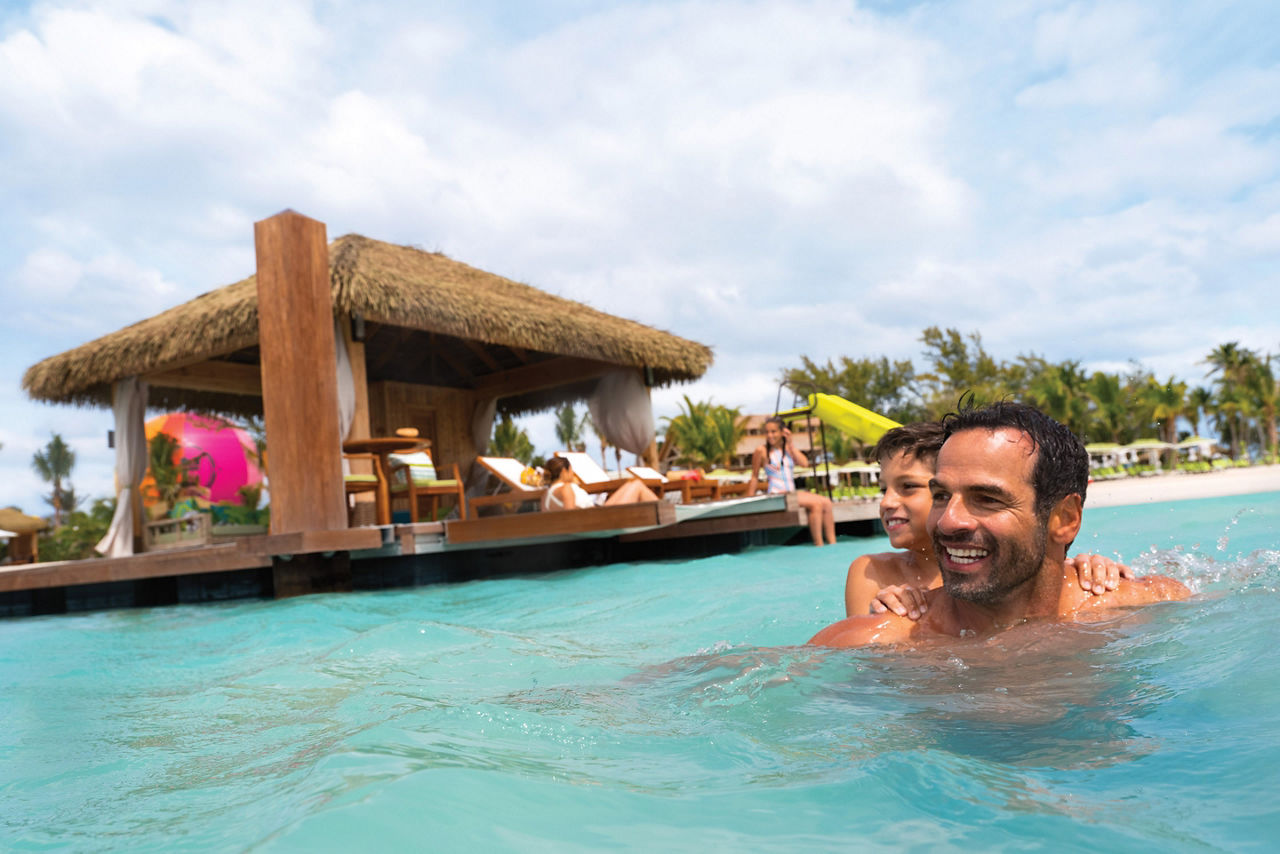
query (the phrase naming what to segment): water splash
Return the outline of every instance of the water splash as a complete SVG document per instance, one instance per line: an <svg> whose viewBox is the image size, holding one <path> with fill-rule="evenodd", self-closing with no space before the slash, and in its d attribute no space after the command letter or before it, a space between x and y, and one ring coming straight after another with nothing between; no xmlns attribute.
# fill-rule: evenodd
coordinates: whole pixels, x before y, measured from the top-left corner
<svg viewBox="0 0 1280 854"><path fill-rule="evenodd" d="M1133 568L1140 575L1156 574L1168 576L1184 583L1196 594L1213 590L1241 591L1260 587L1270 589L1280 585L1280 550L1261 549L1231 558L1215 557L1196 548L1186 549L1180 545L1169 549L1160 549L1153 547L1133 561Z"/></svg>

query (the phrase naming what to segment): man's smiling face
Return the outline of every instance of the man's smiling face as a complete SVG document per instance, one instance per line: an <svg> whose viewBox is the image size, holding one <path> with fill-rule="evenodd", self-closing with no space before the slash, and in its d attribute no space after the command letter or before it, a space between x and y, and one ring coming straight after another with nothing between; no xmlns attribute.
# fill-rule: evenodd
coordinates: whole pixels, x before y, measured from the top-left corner
<svg viewBox="0 0 1280 854"><path fill-rule="evenodd" d="M970 429L951 435L942 447L930 486L932 501L928 524L946 590L954 598L981 604L997 603L1037 575L1045 559L1047 519L1037 519L1032 474L1036 453L1027 435L1011 427L994 430Z"/></svg>

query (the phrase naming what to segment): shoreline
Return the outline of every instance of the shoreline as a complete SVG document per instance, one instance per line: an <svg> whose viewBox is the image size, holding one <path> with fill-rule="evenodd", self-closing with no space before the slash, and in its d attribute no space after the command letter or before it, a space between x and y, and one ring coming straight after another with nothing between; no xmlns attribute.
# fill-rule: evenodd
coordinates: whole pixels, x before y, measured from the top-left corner
<svg viewBox="0 0 1280 854"><path fill-rule="evenodd" d="M1111 480L1090 481L1085 504L1085 508L1122 506L1280 491L1280 465L1262 465L1199 473L1178 472L1145 477L1140 476Z"/></svg>

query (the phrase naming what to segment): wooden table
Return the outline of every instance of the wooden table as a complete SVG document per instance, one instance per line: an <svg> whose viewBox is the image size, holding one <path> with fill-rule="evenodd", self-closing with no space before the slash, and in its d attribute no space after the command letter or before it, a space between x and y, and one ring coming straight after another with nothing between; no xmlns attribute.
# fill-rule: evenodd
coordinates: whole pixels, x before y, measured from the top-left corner
<svg viewBox="0 0 1280 854"><path fill-rule="evenodd" d="M376 520L379 525L391 525L389 478L390 471L389 454L422 450L430 447L430 440L414 437L389 436L391 437L371 437L347 440L342 446L343 453L353 454L373 454L378 485L376 493Z"/></svg>

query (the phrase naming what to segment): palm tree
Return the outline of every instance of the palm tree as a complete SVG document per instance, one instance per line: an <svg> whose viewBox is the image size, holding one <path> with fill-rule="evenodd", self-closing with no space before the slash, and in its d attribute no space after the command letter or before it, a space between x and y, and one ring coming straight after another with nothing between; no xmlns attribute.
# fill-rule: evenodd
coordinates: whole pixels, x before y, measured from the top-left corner
<svg viewBox="0 0 1280 854"><path fill-rule="evenodd" d="M43 450L37 451L33 458L32 465L37 474L47 483L52 484L52 491L48 499L54 510L54 528L62 526L62 513L65 502L64 498L70 485L64 490L63 481L69 479L76 460L75 452L69 448L58 433L53 432L50 441Z"/></svg>
<svg viewBox="0 0 1280 854"><path fill-rule="evenodd" d="M534 448L526 430L517 426L509 414L504 414L494 427L494 432L489 444L489 453L495 456L511 457L519 460L527 466L534 456Z"/></svg>
<svg viewBox="0 0 1280 854"><path fill-rule="evenodd" d="M1198 436L1200 432L1199 426L1202 413L1206 418L1210 413L1213 402L1213 395L1210 389L1198 385L1188 393L1187 402L1187 408L1184 415L1190 423L1192 434Z"/></svg>
<svg viewBox="0 0 1280 854"><path fill-rule="evenodd" d="M1277 417L1280 406L1280 387L1271 366L1272 355L1256 358L1249 366L1242 385L1250 399L1250 410L1257 418L1258 441L1264 456L1277 453Z"/></svg>
<svg viewBox="0 0 1280 854"><path fill-rule="evenodd" d="M555 431L557 439L565 450L580 452L585 450L586 444L583 437L583 433L589 421L589 414L584 413L579 419L572 403L566 403L554 410L556 419Z"/></svg>
<svg viewBox="0 0 1280 854"><path fill-rule="evenodd" d="M1147 385L1143 390L1143 397L1152 409L1153 417L1159 426L1161 440L1170 444L1177 442L1177 420L1186 409L1187 383L1175 380L1171 375L1165 384L1161 384L1153 378L1149 379ZM1166 461L1171 466L1176 456L1176 450L1167 450Z"/></svg>
<svg viewBox="0 0 1280 854"><path fill-rule="evenodd" d="M1083 436L1086 430L1089 406L1088 377L1081 369L1079 362L1070 360L1057 365L1047 365L1032 378L1029 384L1029 394L1032 402L1045 412L1068 427L1075 434Z"/></svg>
<svg viewBox="0 0 1280 854"><path fill-rule="evenodd" d="M1097 431L1109 441L1122 443L1129 413L1127 405L1118 376L1096 371L1089 380L1088 393L1094 405L1093 416Z"/></svg>
<svg viewBox="0 0 1280 854"><path fill-rule="evenodd" d="M675 448L675 459L682 463L706 468L731 462L738 444L745 435L745 423L738 409L721 406L708 401L693 402L686 394L680 414L666 419L665 448Z"/></svg>
<svg viewBox="0 0 1280 854"><path fill-rule="evenodd" d="M1230 452L1233 460L1238 457L1244 432L1244 415L1249 406L1248 398L1241 390L1251 366L1259 360L1255 352L1243 347L1237 342L1227 342L1214 348L1203 361L1210 366L1206 376L1217 376L1214 381L1217 392L1217 410L1219 418L1219 430L1225 432L1223 428L1228 426L1230 435Z"/></svg>
<svg viewBox="0 0 1280 854"><path fill-rule="evenodd" d="M727 466L731 464L739 443L746 436L746 422L739 409L716 405L709 410L710 426L707 437L712 441L706 449L709 463L713 466Z"/></svg>

